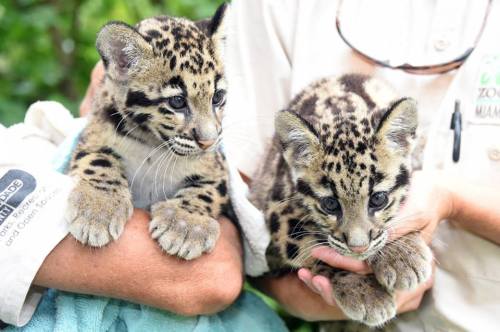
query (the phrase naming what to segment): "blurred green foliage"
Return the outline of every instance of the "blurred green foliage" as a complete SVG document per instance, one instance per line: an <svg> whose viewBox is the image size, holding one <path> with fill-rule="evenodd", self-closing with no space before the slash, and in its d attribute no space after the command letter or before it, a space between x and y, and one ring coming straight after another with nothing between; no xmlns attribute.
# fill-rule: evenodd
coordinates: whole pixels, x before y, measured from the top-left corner
<svg viewBox="0 0 500 332"><path fill-rule="evenodd" d="M212 15L223 0L131 0L127 1L99 0L5 0L0 2L0 123L7 125L21 121L28 106L38 100L55 100L61 102L75 114L89 82L91 70L99 58L94 46L96 34L102 25L111 20L119 20L133 24L146 17L164 14L175 16L182 16L193 19L205 18Z"/></svg>

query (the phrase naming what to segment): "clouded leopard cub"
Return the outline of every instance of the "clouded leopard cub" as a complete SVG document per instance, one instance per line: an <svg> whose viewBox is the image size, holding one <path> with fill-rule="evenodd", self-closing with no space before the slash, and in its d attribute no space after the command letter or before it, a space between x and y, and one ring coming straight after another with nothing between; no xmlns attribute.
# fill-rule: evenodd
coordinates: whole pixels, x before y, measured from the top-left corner
<svg viewBox="0 0 500 332"><path fill-rule="evenodd" d="M96 45L105 67L105 76L98 89L89 122L81 137L71 162L70 175L77 179L77 183L69 199L68 219L71 234L82 243L100 247L119 237L134 207L151 208L152 218L150 229L152 235L166 252L187 259L193 259L213 249L219 234L219 225L215 219L227 204L225 160L218 148L221 131L221 119L225 101L225 80L222 60L223 28L226 8L224 4L217 11L212 19L196 22L164 16L146 19L133 27L121 22L111 22L104 26L98 34Z"/></svg>
<svg viewBox="0 0 500 332"><path fill-rule="evenodd" d="M363 75L352 74L336 78L323 79L309 86L292 101L288 108L277 115L275 123L276 135L263 166L255 178L250 199L264 212L272 238L266 254L272 271L283 271L306 267L326 276L332 281L336 302L349 318L371 326L382 324L395 316L394 290L411 289L430 278L432 254L417 232L411 233L397 240L388 240L388 232L406 195L410 173L410 153L417 125L417 111L415 102L408 98L399 99L390 87L381 82ZM319 245L327 245L344 255L366 260L374 271L374 275L360 275L325 266L310 256L310 250Z"/></svg>

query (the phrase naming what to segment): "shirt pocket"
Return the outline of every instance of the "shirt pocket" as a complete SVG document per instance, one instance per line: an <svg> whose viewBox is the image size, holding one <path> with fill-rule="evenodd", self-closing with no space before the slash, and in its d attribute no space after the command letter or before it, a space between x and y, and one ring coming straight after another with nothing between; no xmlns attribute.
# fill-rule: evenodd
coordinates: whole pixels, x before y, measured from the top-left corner
<svg viewBox="0 0 500 332"><path fill-rule="evenodd" d="M460 159L456 166L459 168L461 175L467 178L475 181L479 184L485 184L489 186L496 186L500 185L500 124L480 124L467 121L461 134L461 138Z"/></svg>

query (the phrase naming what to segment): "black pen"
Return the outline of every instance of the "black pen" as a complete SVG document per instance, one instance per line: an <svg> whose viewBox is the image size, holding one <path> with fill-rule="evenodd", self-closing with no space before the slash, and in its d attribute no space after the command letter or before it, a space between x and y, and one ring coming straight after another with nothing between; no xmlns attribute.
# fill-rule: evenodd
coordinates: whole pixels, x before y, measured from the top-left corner
<svg viewBox="0 0 500 332"><path fill-rule="evenodd" d="M462 115L460 109L460 101L456 99L455 104L454 112L452 113L450 129L454 131L452 158L453 162L458 162L460 157L461 138L462 124Z"/></svg>

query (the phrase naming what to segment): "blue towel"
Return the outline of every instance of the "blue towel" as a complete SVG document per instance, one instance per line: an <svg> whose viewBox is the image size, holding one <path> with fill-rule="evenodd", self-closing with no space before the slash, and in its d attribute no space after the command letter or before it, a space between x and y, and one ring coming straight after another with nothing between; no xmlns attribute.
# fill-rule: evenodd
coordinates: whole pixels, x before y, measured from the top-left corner
<svg viewBox="0 0 500 332"><path fill-rule="evenodd" d="M227 309L217 314L209 316L184 317L147 306L114 299L87 295L76 294L53 290L48 290L43 298L30 322L22 328L8 327L4 331L47 332L101 332L105 331L116 332L128 331L133 332L155 332L159 331L180 332L221 332L244 331L255 332L266 331L279 332L287 330L282 320L262 300L252 293L247 291L243 292L236 302Z"/></svg>
<svg viewBox="0 0 500 332"><path fill-rule="evenodd" d="M103 331L118 332L125 331L136 332L154 332L158 331L181 332L227 332L238 331L261 332L270 331L275 332L288 331L283 322L276 313L272 310L258 297L251 292L245 291L241 294L237 301L227 309L217 314L209 316L184 317L144 305L135 304L130 302L102 297L69 293L55 290L48 290L45 294L34 315L28 324L22 328L8 327L4 331L49 332L99 332ZM67 168L71 154L78 140L79 132L72 137L68 137L61 145L53 161L53 167L62 173Z"/></svg>

